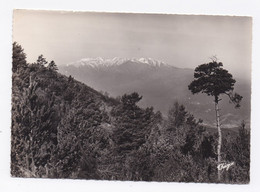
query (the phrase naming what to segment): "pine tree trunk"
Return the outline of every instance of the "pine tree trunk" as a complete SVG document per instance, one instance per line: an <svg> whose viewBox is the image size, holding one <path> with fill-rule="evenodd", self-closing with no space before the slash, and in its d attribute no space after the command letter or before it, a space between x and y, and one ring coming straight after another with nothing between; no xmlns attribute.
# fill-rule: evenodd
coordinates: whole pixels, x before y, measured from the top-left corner
<svg viewBox="0 0 260 192"><path fill-rule="evenodd" d="M222 137L220 125L220 121L219 108L218 104L219 100L218 97L215 97L215 104L216 120L218 132L218 143L217 148L218 162L218 166L221 162L221 153ZM222 180L221 179L221 170L218 169L218 181Z"/></svg>

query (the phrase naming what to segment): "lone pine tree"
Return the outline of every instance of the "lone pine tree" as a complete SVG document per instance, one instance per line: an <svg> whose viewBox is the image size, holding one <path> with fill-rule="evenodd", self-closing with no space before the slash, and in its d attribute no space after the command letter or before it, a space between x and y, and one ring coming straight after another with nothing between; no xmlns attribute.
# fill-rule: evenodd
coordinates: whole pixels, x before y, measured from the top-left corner
<svg viewBox="0 0 260 192"><path fill-rule="evenodd" d="M201 93L205 93L209 96L213 96L214 98L216 117L216 123L218 131L218 144L217 148L218 160L218 165L221 161L221 153L222 137L220 123L219 105L219 101L221 101L220 96L221 94L227 95L232 103L234 103L236 108L240 108L240 102L243 97L236 93L233 93L234 87L236 81L228 71L222 68L223 64L220 62L218 62L216 58L213 58L211 62L204 64L202 64L195 68L194 76L194 80L190 84L188 87L190 91L194 94ZM220 181L221 177L221 173L218 169L218 180Z"/></svg>

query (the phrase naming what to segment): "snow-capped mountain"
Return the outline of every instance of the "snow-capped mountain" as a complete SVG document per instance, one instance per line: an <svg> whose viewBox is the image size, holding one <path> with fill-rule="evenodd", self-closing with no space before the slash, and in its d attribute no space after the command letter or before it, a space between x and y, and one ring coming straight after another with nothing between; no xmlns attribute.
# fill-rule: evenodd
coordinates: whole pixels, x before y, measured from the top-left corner
<svg viewBox="0 0 260 192"><path fill-rule="evenodd" d="M214 107L212 98L203 94L197 95L192 95L188 88L189 83L193 80L194 69L187 69L177 68L169 64L149 58L122 58L104 59L99 57L97 58L87 58L59 67L60 72L66 75L71 75L76 79L90 86L99 91L107 92L110 95L114 97L121 96L126 93L137 92L144 97L143 98L140 103L143 107L153 106L156 110L160 110L163 114L167 115L167 112L172 104L177 101L185 105L189 111L193 113L195 117L203 119L205 123L211 124L211 125L215 123ZM240 110L236 110L232 105L228 103L228 99L221 101L221 109L223 117L227 116L222 123L227 125L236 122L239 126L240 122L238 119L246 120L250 120L250 86L248 83L238 82L235 90L244 97L242 101Z"/></svg>
<svg viewBox="0 0 260 192"><path fill-rule="evenodd" d="M100 57L96 57L98 58L85 58L78 61L67 64L67 66L76 66L74 67L88 66L94 68L104 67L108 67L114 65L119 65L126 61L128 59L118 58L116 57L112 59L104 59Z"/></svg>
<svg viewBox="0 0 260 192"><path fill-rule="evenodd" d="M147 66L154 67L162 67L160 66L169 67L173 67L161 61L155 60L151 58L138 58L140 59L134 58L122 58L116 57L112 59L106 59L99 57L96 58L85 58L78 61L67 64L67 66L71 66L80 67L84 66L85 67L90 67L98 69L105 67L118 66L123 64L127 62L137 63L142 64L146 64Z"/></svg>
<svg viewBox="0 0 260 192"><path fill-rule="evenodd" d="M139 58L141 59L137 59L135 60L134 58L134 61L138 61L138 62L147 64L154 67L160 67L162 66L167 67L171 67L171 66L161 61L156 60L149 58Z"/></svg>

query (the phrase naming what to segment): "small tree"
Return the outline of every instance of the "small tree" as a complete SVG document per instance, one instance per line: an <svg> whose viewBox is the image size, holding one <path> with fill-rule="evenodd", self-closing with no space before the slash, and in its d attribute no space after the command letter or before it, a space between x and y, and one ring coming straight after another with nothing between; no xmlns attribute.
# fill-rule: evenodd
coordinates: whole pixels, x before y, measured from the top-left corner
<svg viewBox="0 0 260 192"><path fill-rule="evenodd" d="M184 124L185 121L187 116L187 111L186 111L184 106L179 104L178 102L175 102L173 107L171 108L170 109L168 113L168 125L167 129L172 130L174 130Z"/></svg>
<svg viewBox="0 0 260 192"><path fill-rule="evenodd" d="M27 66L26 58L26 54L24 53L24 49L16 42L14 42L13 45L12 61L13 67L12 66L12 71L15 72L20 68L23 68Z"/></svg>
<svg viewBox="0 0 260 192"><path fill-rule="evenodd" d="M243 97L236 93L233 94L234 87L235 81L230 73L226 70L222 68L223 64L217 61L216 57L214 57L211 62L204 64L200 65L195 68L194 77L194 81L192 81L188 87L190 91L194 94L200 93L205 93L209 96L213 96L214 97L216 117L216 121L218 132L218 144L217 149L218 159L218 163L222 162L221 161L221 151L222 135L221 135L219 107L220 95L224 94L228 96L231 102L234 103L236 108L240 107L240 102ZM220 171L218 171L218 179L220 182Z"/></svg>
<svg viewBox="0 0 260 192"><path fill-rule="evenodd" d="M40 55L40 57L39 55L36 63L41 66L44 66L48 64L49 63L45 60L47 59L42 56L44 55Z"/></svg>
<svg viewBox="0 0 260 192"><path fill-rule="evenodd" d="M138 93L135 92L130 94L124 94L121 100L121 104L117 106L111 111L111 115L116 118L116 120L113 138L117 146L116 151L120 153L128 153L131 151L139 149L140 146L146 142L146 138L150 133L151 129L151 125L154 115L153 108L146 108L145 110L139 107L137 104L142 98Z"/></svg>
<svg viewBox="0 0 260 192"><path fill-rule="evenodd" d="M57 71L58 69L58 68L55 62L52 60L48 65L48 67L50 70Z"/></svg>

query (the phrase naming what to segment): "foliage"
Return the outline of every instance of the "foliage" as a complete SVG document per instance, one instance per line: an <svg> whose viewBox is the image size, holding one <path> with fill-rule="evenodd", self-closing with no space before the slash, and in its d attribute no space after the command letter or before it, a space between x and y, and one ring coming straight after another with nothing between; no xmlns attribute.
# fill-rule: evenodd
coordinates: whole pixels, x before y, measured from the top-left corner
<svg viewBox="0 0 260 192"><path fill-rule="evenodd" d="M187 114L187 111L185 111L185 107L183 105L179 105L179 103L177 102L175 102L173 107L169 110L168 117L168 125L167 125L169 130L170 130L174 128L178 128L184 124L185 123L185 119ZM171 130L173 131L175 130Z"/></svg>
<svg viewBox="0 0 260 192"><path fill-rule="evenodd" d="M40 55L37 60L36 64L42 66L44 66L48 64L49 63L45 60L47 59L42 56L44 55Z"/></svg>
<svg viewBox="0 0 260 192"><path fill-rule="evenodd" d="M19 69L22 68L26 67L27 64L26 59L26 54L24 52L23 48L18 43L14 42L13 44L12 57L12 65L13 63L12 71L15 72Z"/></svg>
<svg viewBox="0 0 260 192"><path fill-rule="evenodd" d="M48 68L51 70L53 70L57 71L58 69L58 68L54 61L53 60L48 64Z"/></svg>
<svg viewBox="0 0 260 192"><path fill-rule="evenodd" d="M233 137L229 134L224 141L224 150L225 158L230 162L235 162L235 166L229 170L228 174L224 175L226 176L226 182L240 182L245 183L249 182L250 176L249 172L250 170L250 133L248 129L247 130L246 125L244 121L242 121L241 125L239 128L237 137Z"/></svg>
<svg viewBox="0 0 260 192"><path fill-rule="evenodd" d="M41 54L36 63L27 64L25 54L21 46L14 42L13 53L13 72L12 105L11 175L19 177L77 178L86 179L119 180L146 181L208 182L217 182L216 135L203 126L202 120L198 120L186 110L185 106L176 102L169 110L168 116L164 117L159 111L155 112L153 107L143 108L139 107L138 102L143 98L136 92L123 95L115 99L106 94L104 95L70 77L59 74L55 62L48 63ZM235 161L236 165L224 174L222 182L237 183L245 183L249 182L250 148L250 134L243 123L238 134L226 137L223 142L223 156L229 161Z"/></svg>
<svg viewBox="0 0 260 192"><path fill-rule="evenodd" d="M129 95L123 95L121 101L123 102L112 110L112 117L117 118L115 119L114 140L118 147L118 151L120 152L132 150L137 150L145 141L146 137L150 132L150 125L153 113L153 108L148 108L144 110L137 106L137 102L142 98L135 92Z"/></svg>
<svg viewBox="0 0 260 192"><path fill-rule="evenodd" d="M194 77L195 80L191 82L191 83L188 87L194 95L195 94L200 92L205 93L209 96L214 96L216 102L218 102L219 95L224 94L228 95L231 101L235 103L237 108L238 106L239 108L239 104L242 98L243 97L236 93L234 95L233 92L235 81L232 76L227 70L223 69L223 65L221 62L217 62L216 59L206 64L199 65L199 66L195 68Z"/></svg>
<svg viewBox="0 0 260 192"><path fill-rule="evenodd" d="M223 94L227 95L232 103L234 103L236 108L240 108L240 101L242 100L242 96L237 93L233 94L234 85L236 81L235 81L230 73L226 70L222 68L223 64L217 61L216 57L211 60L213 61L206 64L202 64L195 68L194 76L194 80L190 84L188 87L190 91L194 94L199 93L205 93L209 96L213 96L214 97L216 117L216 126L218 130L218 142L217 146L218 164L220 164L222 160L221 147L222 149L222 136L220 124L220 116L219 112L220 110L218 105L221 100L219 95ZM218 170L218 180L221 181L221 172L222 171Z"/></svg>

